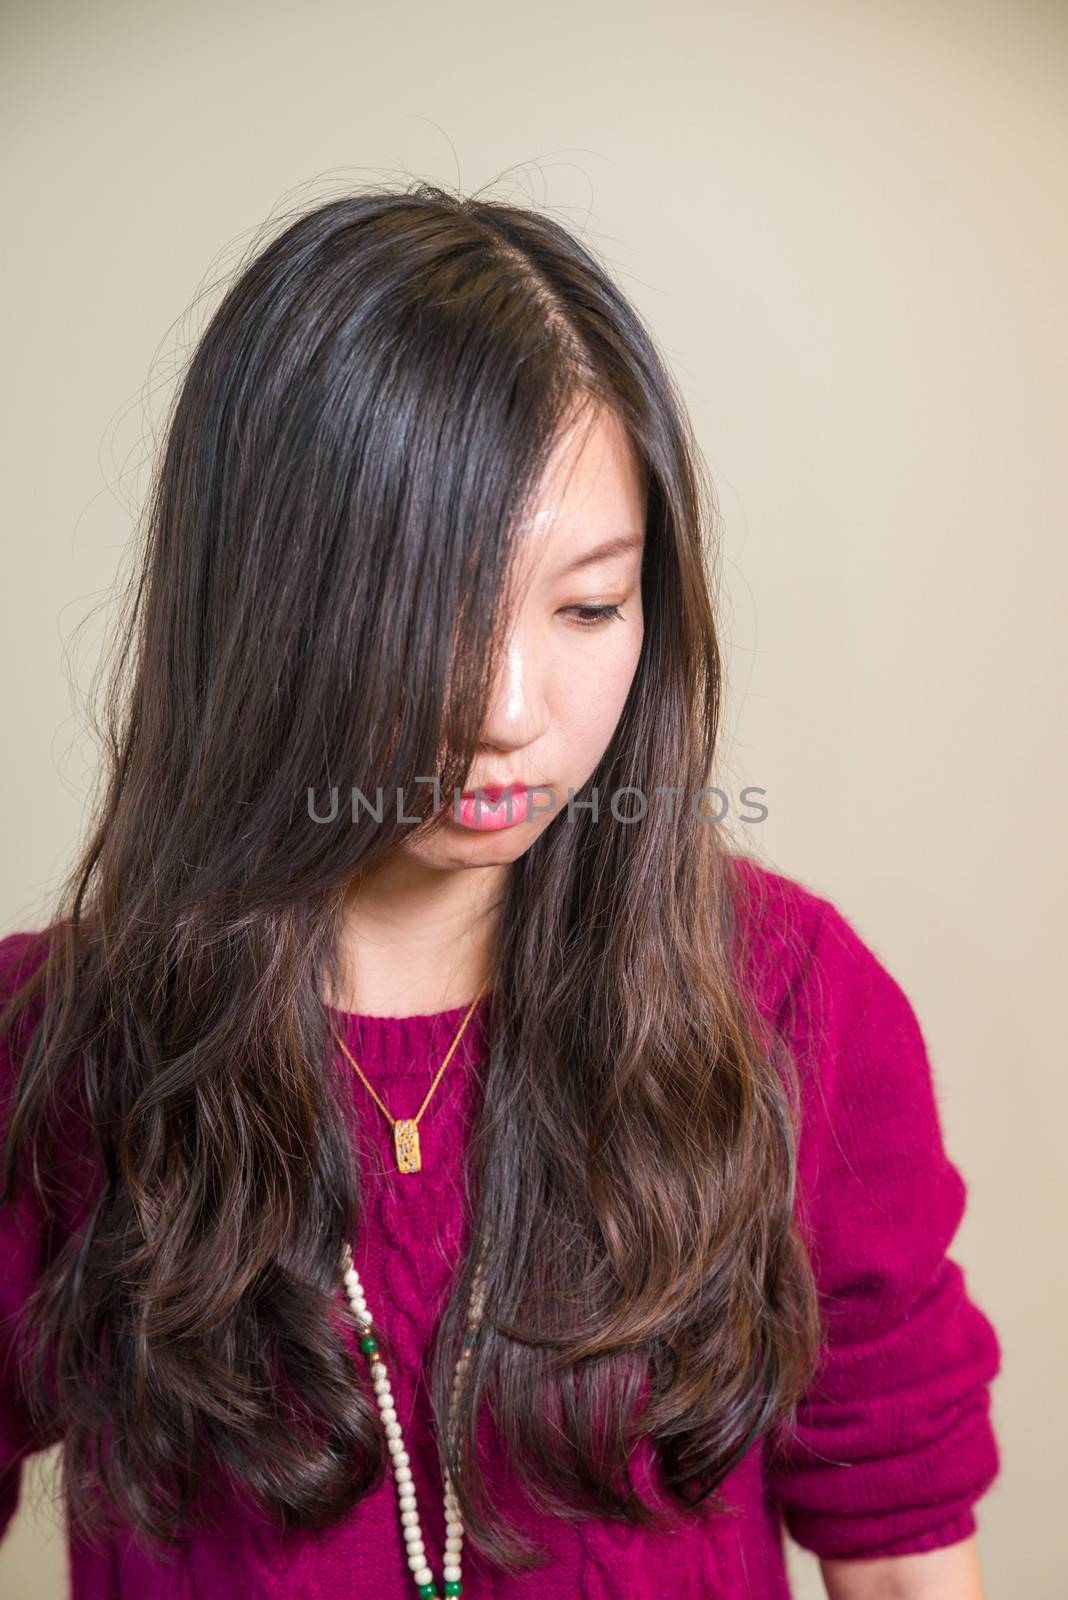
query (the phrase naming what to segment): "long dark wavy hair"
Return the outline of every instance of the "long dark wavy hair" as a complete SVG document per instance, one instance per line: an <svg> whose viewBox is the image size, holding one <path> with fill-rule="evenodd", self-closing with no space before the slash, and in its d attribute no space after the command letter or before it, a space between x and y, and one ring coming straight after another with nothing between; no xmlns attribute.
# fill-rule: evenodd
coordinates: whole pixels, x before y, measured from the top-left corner
<svg viewBox="0 0 1068 1600"><path fill-rule="evenodd" d="M22 1376L44 1438L60 1440L67 1512L86 1534L113 1512L147 1545L174 1548L211 1463L291 1526L323 1527L352 1508L385 1471L384 1437L373 1398L343 1336L338 1251L361 1227L361 1179L332 1058L323 973L335 978L346 888L412 832L363 810L337 827L310 820L307 794L404 789L411 812L436 827L427 774L440 773L444 795L468 783L495 669L522 519L565 423L597 404L614 408L640 457L647 487L643 649L621 719L588 788L696 791L711 782L722 685L710 570L715 504L681 400L652 338L596 254L550 216L424 184L340 197L288 218L235 275L194 348L166 422L106 684L106 754L88 842L64 884L43 960L6 1007L9 1030L37 999L41 1014L23 1034L2 1159L7 1204L24 1181L56 1215L65 1203L55 1145L58 1110L78 1115L94 1185L84 1228L56 1240L28 1306ZM811 1266L794 1218L798 1074L741 982L736 862L719 829L682 802L633 825L560 812L510 869L495 961L484 1106L465 1154L473 1240L485 1242L485 1313L453 1439L444 1430L476 1254L459 1262L434 1353L432 1397L442 1466L455 1479L468 1538L510 1571L542 1560L492 1504L479 1469L475 1425L487 1399L526 1485L561 1515L656 1521L624 1470L635 1438L650 1435L679 1506L706 1501L762 1432L787 1418L814 1373L822 1330Z"/></svg>

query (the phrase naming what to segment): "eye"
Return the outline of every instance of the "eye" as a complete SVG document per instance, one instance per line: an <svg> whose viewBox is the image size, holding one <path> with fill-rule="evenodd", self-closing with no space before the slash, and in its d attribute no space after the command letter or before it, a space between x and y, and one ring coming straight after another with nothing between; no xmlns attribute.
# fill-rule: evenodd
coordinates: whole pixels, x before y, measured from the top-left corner
<svg viewBox="0 0 1068 1600"><path fill-rule="evenodd" d="M612 620L623 620L619 604L587 606L580 605L564 608L564 611L573 615L575 625L581 628L593 628Z"/></svg>

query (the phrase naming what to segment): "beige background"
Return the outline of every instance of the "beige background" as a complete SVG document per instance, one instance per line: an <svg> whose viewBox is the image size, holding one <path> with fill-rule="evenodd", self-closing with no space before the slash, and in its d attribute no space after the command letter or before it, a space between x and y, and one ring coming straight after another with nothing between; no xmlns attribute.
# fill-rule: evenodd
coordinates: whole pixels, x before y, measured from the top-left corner
<svg viewBox="0 0 1068 1600"><path fill-rule="evenodd" d="M604 252L661 342L683 388L720 494L732 682L725 751L731 782L766 787L770 818L750 833L768 861L836 899L907 987L930 1040L949 1145L971 1192L954 1251L1002 1336L1006 1362L994 1396L1005 1467L979 1513L989 1595L1063 1596L1061 1473L1065 1452L1064 1035L1065 519L1068 11L1064 4L915 4L907 0L612 4L256 4L156 6L101 0L6 9L3 25L3 155L9 247L5 271L3 725L7 761L0 860L3 930L39 925L79 829L94 753L80 713L170 380L217 294L212 287L269 216L365 182L431 178L547 206ZM27 1474L24 1504L0 1553L0 1591L29 1599L65 1593L63 1551L49 1520L47 1458ZM798 1596L823 1592L811 1557L793 1551Z"/></svg>

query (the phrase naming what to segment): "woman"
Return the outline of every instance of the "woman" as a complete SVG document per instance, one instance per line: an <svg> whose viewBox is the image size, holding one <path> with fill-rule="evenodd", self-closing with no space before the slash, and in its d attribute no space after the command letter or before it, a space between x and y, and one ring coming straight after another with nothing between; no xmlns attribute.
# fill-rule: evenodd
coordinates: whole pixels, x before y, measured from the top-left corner
<svg viewBox="0 0 1068 1600"><path fill-rule="evenodd" d="M100 815L50 925L2 941L6 1017L2 1509L11 1517L24 1456L61 1439L75 1600L127 1595L786 1596L782 1528L818 1554L830 1596L980 1595L974 1507L999 1470L989 1404L999 1342L945 1250L962 1216L966 1186L945 1152L924 1040L902 989L831 901L729 849L709 798L722 677L704 544L713 508L683 408L648 333L597 260L550 218L424 187L341 198L290 221L233 283L196 348L170 420L115 668Z"/></svg>

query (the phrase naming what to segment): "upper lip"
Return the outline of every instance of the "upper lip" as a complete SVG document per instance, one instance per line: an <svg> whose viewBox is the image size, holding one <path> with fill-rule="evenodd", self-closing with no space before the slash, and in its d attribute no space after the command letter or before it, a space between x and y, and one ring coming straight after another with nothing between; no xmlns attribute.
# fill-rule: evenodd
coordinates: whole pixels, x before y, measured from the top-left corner
<svg viewBox="0 0 1068 1600"><path fill-rule="evenodd" d="M510 780L500 783L483 783L462 792L463 797L475 797L479 789L488 797L494 798L511 789L525 789L531 786L520 780Z"/></svg>

